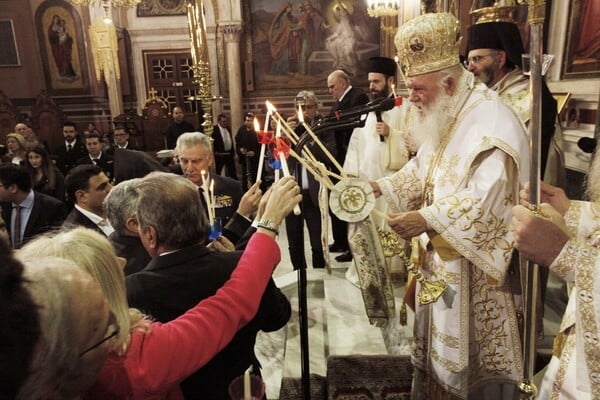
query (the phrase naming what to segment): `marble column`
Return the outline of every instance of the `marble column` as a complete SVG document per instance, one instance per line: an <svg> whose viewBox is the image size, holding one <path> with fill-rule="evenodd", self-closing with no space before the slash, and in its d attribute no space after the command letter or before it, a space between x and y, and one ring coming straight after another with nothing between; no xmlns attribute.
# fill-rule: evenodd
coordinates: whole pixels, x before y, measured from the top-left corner
<svg viewBox="0 0 600 400"><path fill-rule="evenodd" d="M219 25L224 37L225 43L225 57L228 86L228 92L230 101L231 113L230 117L231 121L232 134L234 135L242 124L242 119L243 115L242 110L242 64L240 56L240 40L242 29L241 22L235 21L224 22Z"/></svg>

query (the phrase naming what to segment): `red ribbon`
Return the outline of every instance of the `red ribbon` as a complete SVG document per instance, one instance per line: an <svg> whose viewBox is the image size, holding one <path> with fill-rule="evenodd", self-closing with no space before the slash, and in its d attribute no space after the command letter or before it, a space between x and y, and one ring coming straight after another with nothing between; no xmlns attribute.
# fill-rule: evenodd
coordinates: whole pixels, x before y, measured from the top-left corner
<svg viewBox="0 0 600 400"><path fill-rule="evenodd" d="M394 106L396 107L402 105L403 99L403 98L399 96L400 97L395 97L394 100Z"/></svg>
<svg viewBox="0 0 600 400"><path fill-rule="evenodd" d="M283 136L274 138L269 145L269 149L271 153L275 155L276 158L279 158L279 154L282 153L287 158L289 155L290 148L291 146L291 142L289 138Z"/></svg>
<svg viewBox="0 0 600 400"><path fill-rule="evenodd" d="M259 130L257 133L257 138L259 143L262 145L262 144L267 145L271 142L274 135L274 131L267 131Z"/></svg>

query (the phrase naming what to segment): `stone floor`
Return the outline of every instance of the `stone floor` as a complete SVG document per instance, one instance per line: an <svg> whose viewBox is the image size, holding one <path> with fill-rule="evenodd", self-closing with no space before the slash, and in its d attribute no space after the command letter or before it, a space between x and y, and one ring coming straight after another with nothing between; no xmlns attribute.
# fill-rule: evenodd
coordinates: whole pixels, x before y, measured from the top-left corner
<svg viewBox="0 0 600 400"><path fill-rule="evenodd" d="M345 271L351 263L339 263L332 259L337 254L331 254L332 274L328 275L326 270L307 268L307 306L308 316L310 373L325 376L326 358L331 355L370 354L408 354L410 350L410 341L412 334L412 316L409 310L408 326L401 326L396 322L387 329L381 329L370 325L365 313L360 290L344 278ZM268 399L278 399L282 377L301 377L301 363L297 284L297 272L293 271L287 249L287 239L283 228L279 240L282 251L282 260L274 273L274 278L277 284L292 302L293 313L289 323L279 331L270 333L260 333L257 339L256 352L263 368L262 374L266 384ZM546 306L544 325L545 338L538 342L538 351L545 356L551 354L552 341L559 324L565 302L562 284L556 279L550 278L547 297L552 300ZM403 296L404 288L398 288L396 294L398 307ZM307 260L310 260L310 246L306 238Z"/></svg>

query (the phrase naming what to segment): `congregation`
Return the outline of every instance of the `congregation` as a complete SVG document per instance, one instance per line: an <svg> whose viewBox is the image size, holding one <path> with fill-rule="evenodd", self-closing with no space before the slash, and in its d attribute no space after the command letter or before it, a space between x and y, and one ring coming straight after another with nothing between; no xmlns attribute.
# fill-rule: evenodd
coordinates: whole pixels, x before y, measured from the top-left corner
<svg viewBox="0 0 600 400"><path fill-rule="evenodd" d="M370 322L382 327L397 316L387 312L391 285L407 285L405 304L414 311L412 399L515 399L521 397L520 386L527 365L523 355L524 299L520 278L525 272L516 252L568 283L571 296L539 394L540 399L600 399L600 337L599 264L600 161L595 157L587 181L587 202L566 197L556 105L545 85L543 106L541 207L530 205L529 98L529 79L520 68L523 48L516 25L490 21L470 27L466 55L460 60L460 23L450 13L429 13L404 23L394 38L399 60L372 56L366 65L369 93L352 84L348 72L334 69L327 79L327 90L336 102L328 113L321 109L322 102L313 90L301 90L292 101L298 113L285 119L290 156L287 162L271 152L263 157L254 113L245 113L243 124L234 137L227 114L218 115L211 138L184 121L181 107L174 107L164 144L174 155L165 163L131 144L127 126L114 126L113 143L105 143L103 134L90 128L82 135L71 120L62 121L64 143L51 150L22 122L8 136L0 171L0 311L4 318L0 325L0 398L31 399L230 399L229 384L251 366L252 374L261 377L261 365L255 354L257 333L280 330L292 317L292 305L271 277L282 256L276 237L285 225L292 269L329 267L331 254L348 266L345 277L361 290ZM344 216L328 199L327 190L335 190L351 181L373 196L373 212L359 220ZM378 237L392 237L398 252L381 251ZM308 232L311 258L304 260L304 223ZM407 97L398 96L399 76L405 82Z"/></svg>

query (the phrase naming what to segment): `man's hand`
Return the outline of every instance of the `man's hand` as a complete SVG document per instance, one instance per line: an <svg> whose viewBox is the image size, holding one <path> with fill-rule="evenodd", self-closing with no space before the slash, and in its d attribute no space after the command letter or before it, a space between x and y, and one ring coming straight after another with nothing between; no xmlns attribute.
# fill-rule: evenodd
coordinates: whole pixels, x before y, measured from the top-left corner
<svg viewBox="0 0 600 400"><path fill-rule="evenodd" d="M428 226L426 221L418 211L411 211L409 212L403 213L390 216L390 220L388 222L389 226L402 238L406 240L419 235L427 230Z"/></svg>
<svg viewBox="0 0 600 400"><path fill-rule="evenodd" d="M245 192L241 199L238 207L237 212L246 218L251 219L253 214L258 210L259 203L262 195L260 188L261 181L258 181L250 187L247 192Z"/></svg>
<svg viewBox="0 0 600 400"><path fill-rule="evenodd" d="M216 253L222 253L234 251L235 247L233 243L224 236L220 236L207 245L208 249Z"/></svg>
<svg viewBox="0 0 600 400"><path fill-rule="evenodd" d="M377 134L383 137L385 137L389 136L389 134L390 130L388 125L384 122L377 122L375 126L375 130Z"/></svg>
<svg viewBox="0 0 600 400"><path fill-rule="evenodd" d="M379 184L375 181L369 181L369 183L371 186L373 190L374 194L376 198L380 197L382 193Z"/></svg>
<svg viewBox="0 0 600 400"><path fill-rule="evenodd" d="M529 209L524 206L520 205L513 207L512 225L514 234L514 247L521 252L524 257L533 262L546 267L552 264L569 238L563 218L558 211L554 209L548 204L542 204L540 208L542 215L535 215Z"/></svg>
<svg viewBox="0 0 600 400"><path fill-rule="evenodd" d="M249 157L252 157L256 154L252 151L246 151L245 155Z"/></svg>
<svg viewBox="0 0 600 400"><path fill-rule="evenodd" d="M547 203L551 206L563 216L566 214L570 206L570 202L563 189L550 185L540 181L540 203ZM528 181L521 190L519 194L520 198L520 204L528 208L531 208L529 203L530 195L530 185Z"/></svg>

